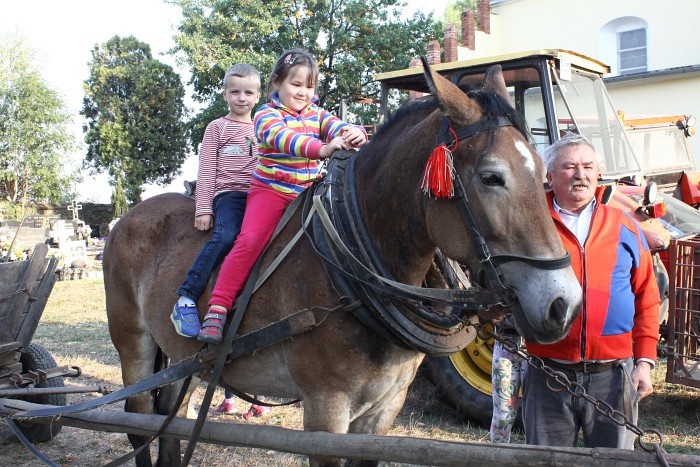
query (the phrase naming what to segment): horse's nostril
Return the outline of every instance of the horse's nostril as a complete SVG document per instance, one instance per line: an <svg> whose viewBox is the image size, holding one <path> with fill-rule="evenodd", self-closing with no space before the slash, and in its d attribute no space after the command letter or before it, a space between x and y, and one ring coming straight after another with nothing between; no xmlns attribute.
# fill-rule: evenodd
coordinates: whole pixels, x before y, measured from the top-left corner
<svg viewBox="0 0 700 467"><path fill-rule="evenodd" d="M566 318L567 306L565 300L558 296L552 303L550 307L550 319L554 322L559 323L563 323Z"/></svg>

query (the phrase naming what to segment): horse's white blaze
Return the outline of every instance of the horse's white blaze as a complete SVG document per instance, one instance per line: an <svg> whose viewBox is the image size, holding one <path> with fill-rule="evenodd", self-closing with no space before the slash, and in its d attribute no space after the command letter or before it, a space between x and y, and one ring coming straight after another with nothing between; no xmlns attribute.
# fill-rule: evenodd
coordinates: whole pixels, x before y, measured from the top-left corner
<svg viewBox="0 0 700 467"><path fill-rule="evenodd" d="M521 141L515 141L515 146L517 150L518 150L525 160L525 167L528 168L534 175L535 169L535 163L533 159L530 151L526 145Z"/></svg>

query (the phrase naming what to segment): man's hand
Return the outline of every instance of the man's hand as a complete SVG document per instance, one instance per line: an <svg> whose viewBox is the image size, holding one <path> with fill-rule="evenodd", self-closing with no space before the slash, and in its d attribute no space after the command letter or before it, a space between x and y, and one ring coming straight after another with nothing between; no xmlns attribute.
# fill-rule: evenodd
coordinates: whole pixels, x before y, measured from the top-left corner
<svg viewBox="0 0 700 467"><path fill-rule="evenodd" d="M204 231L208 230L213 227L214 223L214 217L211 215L203 215L195 217L194 227L198 230Z"/></svg>
<svg viewBox="0 0 700 467"><path fill-rule="evenodd" d="M645 361L641 361L635 366L631 373L631 379L640 397L643 398L653 393L653 388L651 376L651 364Z"/></svg>

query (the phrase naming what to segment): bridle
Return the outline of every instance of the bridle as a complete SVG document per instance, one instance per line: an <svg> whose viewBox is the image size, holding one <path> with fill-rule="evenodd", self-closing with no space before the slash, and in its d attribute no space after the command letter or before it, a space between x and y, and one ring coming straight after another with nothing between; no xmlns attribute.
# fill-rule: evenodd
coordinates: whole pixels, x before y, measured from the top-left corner
<svg viewBox="0 0 700 467"><path fill-rule="evenodd" d="M455 192L452 198L458 201L457 205L464 221L468 228L470 239L481 269L474 277L478 277L483 274L488 282L490 289L502 299L506 307L511 306L517 299L512 289L508 287L498 265L514 261L525 263L539 269L552 270L563 269L572 263L568 252L560 258L548 259L542 259L519 255L505 254L493 255L480 231L470 208L469 199L459 176L454 177ZM437 145L443 144L449 147L455 146L458 141L471 138L483 132L490 131L500 127L513 126L512 122L508 117L500 116L493 118L485 117L476 122L454 130L448 117L443 115L437 139Z"/></svg>

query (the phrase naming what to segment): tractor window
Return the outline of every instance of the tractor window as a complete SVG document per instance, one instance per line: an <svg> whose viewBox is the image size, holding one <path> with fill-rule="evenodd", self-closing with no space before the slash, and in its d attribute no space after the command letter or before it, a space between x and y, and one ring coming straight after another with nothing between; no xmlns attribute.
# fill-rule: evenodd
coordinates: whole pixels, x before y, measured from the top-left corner
<svg viewBox="0 0 700 467"><path fill-rule="evenodd" d="M502 71L508 92L511 97L511 103L524 117L531 134L533 146L539 154L543 155L544 149L551 144L545 111L543 92L541 86L542 79L537 66L524 66L520 64L502 64ZM458 76L458 81L461 86L472 89L478 88L483 79L485 72L465 73Z"/></svg>
<svg viewBox="0 0 700 467"><path fill-rule="evenodd" d="M574 69L571 74L571 79L566 81L561 79L555 74L554 99L560 134L565 131L575 131L587 137L594 146L601 160L601 172L605 178L617 178L636 175L640 170L639 164L632 150L622 125L605 89L602 79L597 75L590 75Z"/></svg>

